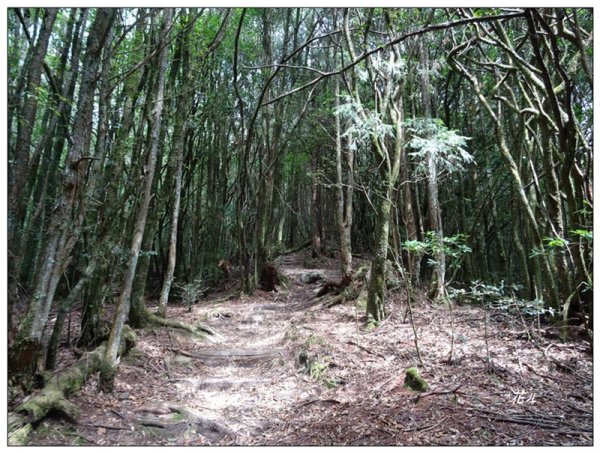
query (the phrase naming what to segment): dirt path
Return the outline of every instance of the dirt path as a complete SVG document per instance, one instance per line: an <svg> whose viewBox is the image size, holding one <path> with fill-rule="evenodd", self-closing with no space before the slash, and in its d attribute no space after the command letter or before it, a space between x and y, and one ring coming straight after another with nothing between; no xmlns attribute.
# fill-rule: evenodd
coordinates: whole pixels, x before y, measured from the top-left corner
<svg viewBox="0 0 600 453"><path fill-rule="evenodd" d="M307 272L307 255L298 254L280 259L279 264L291 281L289 289L275 293L260 292L214 304L213 296L193 307L191 314L186 307L170 306L169 316L190 323L203 323L217 330L221 336L212 342L200 342L182 331L146 328L139 332L137 348L122 362L113 395L98 394L94 379L72 401L82 410L78 423L50 419L42 423L31 441L36 445L478 445L592 445L592 359L583 343L560 343L555 339L538 338L531 342L511 323L489 321L486 347L482 309L460 306L455 309L453 362L448 364L452 326L447 308L424 302L414 308L419 342L426 368L421 372L431 385L431 391L420 397L403 387L404 371L418 364L411 325L405 321L405 310L400 293L390 299L390 317L377 330L366 332L356 306L346 303L328 309L312 303L317 285L304 283L299 278ZM328 278L339 278L334 260L323 259L319 270ZM489 368L487 349L494 368Z"/></svg>

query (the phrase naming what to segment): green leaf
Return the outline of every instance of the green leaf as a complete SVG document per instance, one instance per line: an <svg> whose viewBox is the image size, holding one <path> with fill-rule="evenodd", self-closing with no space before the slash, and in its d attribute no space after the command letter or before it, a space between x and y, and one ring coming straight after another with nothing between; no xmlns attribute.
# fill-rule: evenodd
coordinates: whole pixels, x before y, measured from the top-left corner
<svg viewBox="0 0 600 453"><path fill-rule="evenodd" d="M590 241L594 240L593 239L593 231L578 229L576 230L571 230L571 233L579 236L583 239Z"/></svg>
<svg viewBox="0 0 600 453"><path fill-rule="evenodd" d="M558 237L550 238L552 237L545 237L544 240L547 244L546 245L551 248L564 248L568 246L569 242L565 239Z"/></svg>

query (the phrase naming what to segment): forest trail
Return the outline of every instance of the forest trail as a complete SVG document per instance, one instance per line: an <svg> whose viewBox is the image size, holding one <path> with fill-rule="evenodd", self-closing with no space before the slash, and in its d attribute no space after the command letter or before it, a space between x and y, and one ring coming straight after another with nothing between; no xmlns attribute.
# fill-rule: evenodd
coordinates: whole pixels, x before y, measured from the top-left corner
<svg viewBox="0 0 600 453"><path fill-rule="evenodd" d="M526 445L550 444L588 445L592 444L592 361L582 344L540 339L529 341L508 323L489 321L487 337L494 368L487 368L482 309L474 307L455 307L455 347L452 364L447 363L451 325L448 309L421 301L413 310L425 367L421 371L432 387L422 398L402 386L406 368L418 365L411 325L405 319L401 294L393 294L388 305L389 317L380 327L370 332L364 331L364 319L352 302L326 308L313 297L319 285L301 282L301 275L317 270L329 279L339 278L336 259L311 260L306 252L280 258L277 263L289 279L289 287L278 292L257 292L253 295L225 299L214 294L194 305L189 313L186 306L169 306L168 316L191 324L202 323L218 331L219 337L202 343L183 331L152 328L139 330L137 347L121 363L113 394L98 393L94 378L72 400L82 411L77 423L54 419L45 420L32 437L32 445Z"/></svg>
<svg viewBox="0 0 600 453"><path fill-rule="evenodd" d="M27 7L10 0L5 19L7 40L5 258L8 442L31 445L592 445L594 149L594 15L591 0L578 7L366 7ZM273 289L266 259L290 246L290 253L275 260L291 285L244 296L227 260L247 262L243 288ZM316 297L321 282L308 283L310 271L334 281L322 289L339 289L351 257L356 273L350 285L330 299ZM407 370L415 367L431 387L423 396L404 387ZM372 294L367 325L364 294L368 283ZM312 260L308 242L327 256ZM373 263L368 280L362 257ZM145 315L164 311L169 320Z"/></svg>

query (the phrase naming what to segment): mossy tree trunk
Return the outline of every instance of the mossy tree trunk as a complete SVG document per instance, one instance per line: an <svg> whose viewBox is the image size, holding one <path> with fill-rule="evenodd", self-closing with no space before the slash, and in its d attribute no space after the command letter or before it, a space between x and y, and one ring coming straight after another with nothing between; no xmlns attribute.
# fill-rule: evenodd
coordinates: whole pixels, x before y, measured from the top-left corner
<svg viewBox="0 0 600 453"><path fill-rule="evenodd" d="M387 59L386 65L375 70L368 59L366 67L371 80L376 81L373 85L374 95L378 101L374 112L379 121L387 121L393 131L392 137L383 132L377 127L369 131L372 152L379 176L379 183L376 191L375 208L377 215L376 225L373 238L374 247L367 303L367 322L377 324L384 319L386 264L388 252L391 209L400 171L400 165L404 144L404 111L402 89L403 80L398 77L399 73L395 68L402 63L399 46L392 46L383 58ZM370 124L373 119L370 112L363 107L359 91L355 88L351 93L358 117L355 121ZM348 10L345 10L343 28L346 44L352 59L356 59L356 53L350 33ZM390 22L387 27L393 27Z"/></svg>
<svg viewBox="0 0 600 453"><path fill-rule="evenodd" d="M86 352L77 362L65 369L53 375L43 388L34 394L15 409L15 413L9 414L8 439L9 445L26 445L28 435L32 431L34 424L42 420L52 411L60 413L70 419L76 421L79 413L78 408L68 401L68 397L80 389L85 383L87 379L101 368L107 345L103 344L91 352ZM136 338L132 331L125 329L123 335L124 340L119 347L119 355L125 355L135 344Z"/></svg>
<svg viewBox="0 0 600 453"><path fill-rule="evenodd" d="M382 321L385 316L384 304L385 300L386 281L385 280L388 245L390 216L391 208L391 200L383 198L377 208L377 214L376 227L374 237L374 242L375 246L371 269L371 276L367 300L367 314L369 321L378 322Z"/></svg>
<svg viewBox="0 0 600 453"><path fill-rule="evenodd" d="M48 228L50 232L42 256L35 287L26 316L20 326L16 341L10 352L9 366L12 370L25 376L34 374L37 369L44 369L45 362L46 343L43 338L46 333L49 315L59 281L72 258L71 253L79 238L87 206L84 188L88 178L88 190L93 184L93 177L88 177L88 163L93 160L89 154L92 134L94 98L98 80L97 72L106 43L116 15L116 10L100 9L90 30L83 65L83 71L77 107L77 118L72 131L72 144L69 149L62 177L63 190L56 205ZM94 167L89 172L94 173Z"/></svg>
<svg viewBox="0 0 600 453"><path fill-rule="evenodd" d="M367 302L367 312L368 322L380 323L385 317L384 305L385 301L386 280L386 267L388 252L392 202L399 173L400 162L404 140L403 117L403 107L402 96L397 101L396 110L392 115L395 125L396 136L393 150L388 150L384 143L374 140L374 146L377 154L381 159L379 170L383 192L379 198L379 202L376 208L377 216L374 238L374 249Z"/></svg>

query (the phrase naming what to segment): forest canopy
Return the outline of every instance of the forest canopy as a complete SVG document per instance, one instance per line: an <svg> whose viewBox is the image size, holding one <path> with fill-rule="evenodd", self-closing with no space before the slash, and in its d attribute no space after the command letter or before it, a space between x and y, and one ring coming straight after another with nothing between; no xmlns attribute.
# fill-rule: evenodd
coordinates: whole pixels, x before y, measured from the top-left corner
<svg viewBox="0 0 600 453"><path fill-rule="evenodd" d="M370 262L365 323L376 325L385 319L389 269L397 270L411 291L424 291L431 301L475 300L506 294L543 317L592 327L593 161L593 13L583 8L9 8L8 16L8 314L10 375L34 376L53 367L67 315L75 306L82 312L77 347L87 349L106 344L98 363L107 383L115 373L129 327L135 328L161 321L172 299L181 298L182 290L211 291L225 275L234 275L244 293L273 289L281 283L274 261L279 255L306 245L314 257L323 255L339 257L342 287L357 277L353 257L361 256ZM149 298L158 302L156 312L145 306Z"/></svg>

